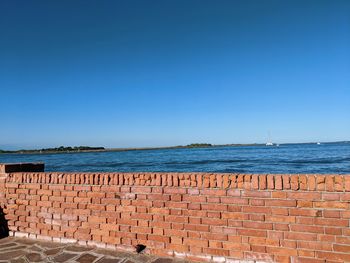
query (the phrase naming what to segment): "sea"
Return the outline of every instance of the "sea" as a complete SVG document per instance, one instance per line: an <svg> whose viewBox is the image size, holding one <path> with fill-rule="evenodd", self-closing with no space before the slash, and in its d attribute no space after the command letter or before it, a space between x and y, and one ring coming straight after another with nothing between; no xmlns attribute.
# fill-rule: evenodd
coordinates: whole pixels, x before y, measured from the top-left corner
<svg viewBox="0 0 350 263"><path fill-rule="evenodd" d="M86 172L207 172L230 173L279 173L298 174L302 173L315 174L350 174L350 142L339 143L281 144L277 146L223 146L204 148L189 148L167 149L99 152L45 154L0 154L0 163L39 162L45 162L45 171Z"/></svg>

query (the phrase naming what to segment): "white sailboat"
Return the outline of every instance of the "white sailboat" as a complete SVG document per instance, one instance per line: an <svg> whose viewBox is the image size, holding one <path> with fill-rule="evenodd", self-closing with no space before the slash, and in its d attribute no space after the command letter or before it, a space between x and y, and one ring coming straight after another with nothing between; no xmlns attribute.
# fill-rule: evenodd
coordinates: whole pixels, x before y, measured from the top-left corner
<svg viewBox="0 0 350 263"><path fill-rule="evenodd" d="M267 141L266 146L274 146L274 145L271 140L271 136L269 131L268 134L268 143Z"/></svg>

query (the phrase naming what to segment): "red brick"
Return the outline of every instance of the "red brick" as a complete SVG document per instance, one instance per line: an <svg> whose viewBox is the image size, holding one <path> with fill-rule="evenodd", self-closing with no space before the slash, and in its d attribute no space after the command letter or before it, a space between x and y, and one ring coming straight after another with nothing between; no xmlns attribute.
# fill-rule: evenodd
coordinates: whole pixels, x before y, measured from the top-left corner
<svg viewBox="0 0 350 263"><path fill-rule="evenodd" d="M76 215L66 214L64 214L61 216L62 220L70 220L74 221L78 220L78 216Z"/></svg>
<svg viewBox="0 0 350 263"><path fill-rule="evenodd" d="M265 190L267 187L267 176L265 175L259 175L259 189L261 190Z"/></svg>
<svg viewBox="0 0 350 263"><path fill-rule="evenodd" d="M346 244L350 245L350 236L348 237L336 237L336 242L342 244Z"/></svg>
<svg viewBox="0 0 350 263"><path fill-rule="evenodd" d="M240 229L238 229L237 232L239 235L246 236L250 236L263 237L267 237L267 231L259 230Z"/></svg>
<svg viewBox="0 0 350 263"><path fill-rule="evenodd" d="M326 186L326 190L328 191L332 191L330 192L334 191L334 176L331 175L327 175L325 179Z"/></svg>
<svg viewBox="0 0 350 263"><path fill-rule="evenodd" d="M275 189L278 190L282 190L283 188L282 176L280 175L276 175L274 176L275 178Z"/></svg>
<svg viewBox="0 0 350 263"><path fill-rule="evenodd" d="M340 211L336 210L324 210L323 212L323 216L326 218L340 218Z"/></svg>
<svg viewBox="0 0 350 263"><path fill-rule="evenodd" d="M308 258L304 257L298 257L297 262L300 263L323 263L326 261L319 259L312 258L306 257Z"/></svg>
<svg viewBox="0 0 350 263"><path fill-rule="evenodd" d="M148 235L147 238L148 236L148 240L149 240L165 243L170 243L170 237L163 236L159 235Z"/></svg>
<svg viewBox="0 0 350 263"><path fill-rule="evenodd" d="M290 227L291 231L298 232L316 233L324 233L324 227L317 226L299 225L291 225Z"/></svg>
<svg viewBox="0 0 350 263"><path fill-rule="evenodd" d="M241 196L241 190L237 189L231 189L227 190L227 196L233 196L237 197Z"/></svg>
<svg viewBox="0 0 350 263"><path fill-rule="evenodd" d="M271 208L269 207L253 206L243 206L243 212L250 213L258 213L267 214L271 214Z"/></svg>
<svg viewBox="0 0 350 263"><path fill-rule="evenodd" d="M324 192L326 193L322 193L322 198L323 200L332 201L339 201L340 199L340 194L338 193L328 193Z"/></svg>
<svg viewBox="0 0 350 263"><path fill-rule="evenodd" d="M259 176L257 175L253 175L252 178L252 189L256 189L255 190L259 189Z"/></svg>
<svg viewBox="0 0 350 263"><path fill-rule="evenodd" d="M223 225L227 225L227 220L223 219L207 218L203 218L202 220L202 224L209 225L214 225L218 226Z"/></svg>
<svg viewBox="0 0 350 263"><path fill-rule="evenodd" d="M264 206L265 204L265 200L259 199L250 199L250 205L255 206Z"/></svg>
<svg viewBox="0 0 350 263"><path fill-rule="evenodd" d="M285 255L292 256L297 256L297 254L298 254L296 249L285 248L271 247L266 247L267 252L271 254Z"/></svg>
<svg viewBox="0 0 350 263"><path fill-rule="evenodd" d="M202 210L211 211L226 211L227 209L227 205L221 204L201 204L201 208Z"/></svg>
<svg viewBox="0 0 350 263"><path fill-rule="evenodd" d="M265 246L255 245L251 245L251 249L253 252L266 253L266 248Z"/></svg>
<svg viewBox="0 0 350 263"><path fill-rule="evenodd" d="M271 192L265 191L257 191L251 190L253 191L248 190L244 190L243 192L242 190L242 197L249 197L266 198L271 197Z"/></svg>
<svg viewBox="0 0 350 263"><path fill-rule="evenodd" d="M325 227L325 234L330 235L342 235L342 228L332 227Z"/></svg>
<svg viewBox="0 0 350 263"><path fill-rule="evenodd" d="M318 216L321 211L322 214L322 211L314 209L304 209L296 208L292 208L290 209L289 210L289 215L294 216L307 216L314 217Z"/></svg>
<svg viewBox="0 0 350 263"><path fill-rule="evenodd" d="M89 216L88 218L88 222L93 223L106 223L106 218L99 217L97 216Z"/></svg>
<svg viewBox="0 0 350 263"><path fill-rule="evenodd" d="M287 190L290 189L291 185L290 187L290 176L288 175L284 175L282 176L283 180L283 189Z"/></svg>
<svg viewBox="0 0 350 263"><path fill-rule="evenodd" d="M252 244L258 245L271 246L279 246L279 240L277 240L261 237L250 237L249 239L249 243Z"/></svg>
<svg viewBox="0 0 350 263"><path fill-rule="evenodd" d="M209 246L209 242L208 240L196 239L184 238L183 240L183 244L186 245L196 247L201 247L205 248Z"/></svg>
<svg viewBox="0 0 350 263"><path fill-rule="evenodd" d="M287 196L289 199L306 200L310 201L313 200L320 200L321 198L321 193L311 192L289 192L288 191Z"/></svg>
<svg viewBox="0 0 350 263"><path fill-rule="evenodd" d="M298 246L299 248L315 250L332 251L332 244L330 243L322 242L304 241L298 241Z"/></svg>
<svg viewBox="0 0 350 263"><path fill-rule="evenodd" d="M334 178L334 190L339 192L343 192L344 190L344 177L340 175L335 175Z"/></svg>
<svg viewBox="0 0 350 263"><path fill-rule="evenodd" d="M216 196L225 196L226 194L226 190L218 189L202 189L200 192L201 195Z"/></svg>
<svg viewBox="0 0 350 263"><path fill-rule="evenodd" d="M38 201L37 204L38 206L45 207L52 207L52 202L50 201Z"/></svg>
<svg viewBox="0 0 350 263"><path fill-rule="evenodd" d="M222 219L227 219L244 220L248 220L249 217L248 214L242 213L224 213L226 212L222 213Z"/></svg>
<svg viewBox="0 0 350 263"><path fill-rule="evenodd" d="M227 241L228 239L228 238L227 234L212 233L206 232L208 233L202 233L202 239L213 240Z"/></svg>
<svg viewBox="0 0 350 263"><path fill-rule="evenodd" d="M211 240L209 240L209 248L211 248L222 249L223 247L223 242L219 241Z"/></svg>
<svg viewBox="0 0 350 263"><path fill-rule="evenodd" d="M275 176L273 175L267 175L267 188L270 189L275 189Z"/></svg>
<svg viewBox="0 0 350 263"><path fill-rule="evenodd" d="M312 191L316 190L316 179L314 175L308 175L308 187L309 185L308 189Z"/></svg>
<svg viewBox="0 0 350 263"><path fill-rule="evenodd" d="M330 252L318 251L316 252L317 258L321 259L334 260L335 260L343 262L350 262L350 255L349 253L343 254L345 253L336 253Z"/></svg>
<svg viewBox="0 0 350 263"><path fill-rule="evenodd" d="M348 228L349 224L348 220L344 220L328 219L330 220L323 219L323 220L321 223L320 221L316 219L316 224L323 225L327 225L332 226L330 227L326 227L327 231L325 232L328 234L334 234L342 232L338 229L332 228L333 225L334 226L339 227L343 227L343 235L346 235L347 228ZM332 221L333 220L336 222L332 223ZM346 228L344 228L345 226Z"/></svg>
<svg viewBox="0 0 350 263"><path fill-rule="evenodd" d="M247 221L243 221L243 227L248 228L261 229L272 230L273 228L273 224L271 223L252 222Z"/></svg>
<svg viewBox="0 0 350 263"><path fill-rule="evenodd" d="M307 190L308 188L308 184L307 179L308 179L306 175L299 175L299 184L300 190Z"/></svg>
<svg viewBox="0 0 350 263"><path fill-rule="evenodd" d="M321 208L341 209L349 209L349 203L343 202L339 202L333 201L335 202L329 201L326 201L322 202L314 202L314 207Z"/></svg>
<svg viewBox="0 0 350 263"><path fill-rule="evenodd" d="M275 223L274 225L274 229L278 231L288 231L290 230L290 226L287 222L287 224L283 224Z"/></svg>
<svg viewBox="0 0 350 263"><path fill-rule="evenodd" d="M316 241L317 239L317 235L312 233L308 233L290 232L286 232L284 236L286 239L297 240L303 240Z"/></svg>
<svg viewBox="0 0 350 263"><path fill-rule="evenodd" d="M201 225L191 224L186 224L185 226L184 224L184 229L194 231L204 232L208 232L210 231L210 227L207 225L199 224Z"/></svg>
<svg viewBox="0 0 350 263"><path fill-rule="evenodd" d="M344 176L344 181L345 191L350 192L350 176Z"/></svg>
<svg viewBox="0 0 350 263"><path fill-rule="evenodd" d="M204 248L203 251L206 254L208 254L216 256L229 256L229 250L220 249L208 248Z"/></svg>
<svg viewBox="0 0 350 263"><path fill-rule="evenodd" d="M289 211L288 208L273 207L272 209L271 207L271 214L274 215L283 215L287 216L289 215Z"/></svg>
<svg viewBox="0 0 350 263"><path fill-rule="evenodd" d="M266 200L265 203L266 206L271 206L288 207L296 207L297 204L295 200Z"/></svg>
<svg viewBox="0 0 350 263"><path fill-rule="evenodd" d="M248 217L249 215L249 220L254 221L265 221L265 215L257 214L249 214Z"/></svg>
<svg viewBox="0 0 350 263"><path fill-rule="evenodd" d="M299 188L299 176L297 175L293 175L290 177L290 181L291 189L294 190L298 190Z"/></svg>

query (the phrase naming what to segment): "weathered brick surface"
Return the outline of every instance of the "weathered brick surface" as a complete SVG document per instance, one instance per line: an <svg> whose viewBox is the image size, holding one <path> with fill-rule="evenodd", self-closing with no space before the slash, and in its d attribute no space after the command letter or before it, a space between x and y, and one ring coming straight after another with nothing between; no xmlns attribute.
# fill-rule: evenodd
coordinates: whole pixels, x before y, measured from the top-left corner
<svg viewBox="0 0 350 263"><path fill-rule="evenodd" d="M107 245L122 248L131 248L138 244L146 245L150 252L155 254L184 256L192 260L207 260L240 259L270 262L341 262L350 261L350 232L349 228L350 208L349 175L265 175L182 173L27 173L19 172L0 175L0 200L6 214L10 230L16 233L38 238L50 238L54 240L71 241L77 240L101 246Z"/></svg>

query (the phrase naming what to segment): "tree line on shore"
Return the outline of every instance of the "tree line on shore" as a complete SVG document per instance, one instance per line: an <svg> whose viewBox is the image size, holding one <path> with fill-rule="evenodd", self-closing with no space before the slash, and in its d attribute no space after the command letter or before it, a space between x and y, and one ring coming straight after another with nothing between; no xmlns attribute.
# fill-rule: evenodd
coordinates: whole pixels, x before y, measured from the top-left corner
<svg viewBox="0 0 350 263"><path fill-rule="evenodd" d="M61 147L50 148L46 148L30 150L15 150L11 151L7 150L0 150L0 153L34 153L38 152L39 153L58 152L71 152L90 151L96 151L105 150L105 148L104 147L100 147L80 146L75 146L73 147L69 146L67 147L63 146L59 146Z"/></svg>

